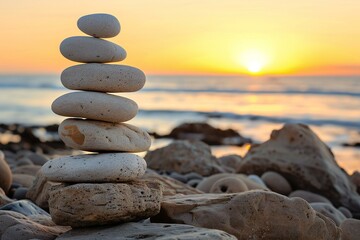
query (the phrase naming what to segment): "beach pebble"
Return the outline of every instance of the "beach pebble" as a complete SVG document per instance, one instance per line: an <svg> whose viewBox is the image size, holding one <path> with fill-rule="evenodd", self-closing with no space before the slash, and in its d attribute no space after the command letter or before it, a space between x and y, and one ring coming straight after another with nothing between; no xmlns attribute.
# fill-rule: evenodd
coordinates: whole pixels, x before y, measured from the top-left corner
<svg viewBox="0 0 360 240"><path fill-rule="evenodd" d="M0 188L2 188L3 189L5 193L7 193L12 183L12 173L8 164L5 160L5 157L2 151L0 151Z"/></svg>
<svg viewBox="0 0 360 240"><path fill-rule="evenodd" d="M47 157L46 157L43 155L38 154L34 153L31 154L27 157L32 161L34 165L42 166L44 164L48 161Z"/></svg>
<svg viewBox="0 0 360 240"><path fill-rule="evenodd" d="M63 142L68 146L75 149L95 152L102 151L115 151L136 152L140 152L148 150L151 144L151 139L147 132L129 124L121 123L110 123L98 121L78 119L66 119L59 125L59 135Z"/></svg>
<svg viewBox="0 0 360 240"><path fill-rule="evenodd" d="M162 198L161 187L161 183L136 180L129 183L108 183L94 184L82 183L65 186L49 192L49 208L53 221L58 224L76 227L96 226L130 221L135 220L144 219L157 214L160 210L160 202Z"/></svg>
<svg viewBox="0 0 360 240"><path fill-rule="evenodd" d="M183 175L176 172L173 172L168 176L175 179L176 180L181 181L179 182L185 183L187 182L187 178Z"/></svg>
<svg viewBox="0 0 360 240"><path fill-rule="evenodd" d="M231 193L244 192L248 190L248 189L245 183L240 179L236 177L225 177L227 178L223 178L215 182L212 186L210 190L210 193Z"/></svg>
<svg viewBox="0 0 360 240"><path fill-rule="evenodd" d="M250 174L249 176L248 174L248 179L249 179L254 182L266 188L267 188L266 184L264 182L259 176L254 174Z"/></svg>
<svg viewBox="0 0 360 240"><path fill-rule="evenodd" d="M111 42L101 39L90 37L75 36L77 37L70 37L63 40L60 46L60 51L63 56L68 59L76 62L89 63L104 63L121 61L126 58L126 51L121 47Z"/></svg>
<svg viewBox="0 0 360 240"><path fill-rule="evenodd" d="M360 220L356 219L346 219L341 223L340 227L342 231L341 240L358 240L360 235Z"/></svg>
<svg viewBox="0 0 360 240"><path fill-rule="evenodd" d="M344 216L348 218L352 218L353 217L352 214L347 208L343 207L339 207L338 210L343 213Z"/></svg>
<svg viewBox="0 0 360 240"><path fill-rule="evenodd" d="M203 180L200 179L193 179L189 180L186 184L194 188L196 188L198 184Z"/></svg>
<svg viewBox="0 0 360 240"><path fill-rule="evenodd" d="M38 214L48 216L50 216L47 212L42 209L30 201L28 200L20 200L5 205L0 208L0 210L4 210L17 212L20 213L25 216L38 215Z"/></svg>
<svg viewBox="0 0 360 240"><path fill-rule="evenodd" d="M12 197L14 199L20 200L25 199L26 199L26 195L28 191L28 188L22 187L18 187L20 188L16 188Z"/></svg>
<svg viewBox="0 0 360 240"><path fill-rule="evenodd" d="M323 196L322 196L318 194L307 191L301 190L297 190L293 192L289 195L290 198L295 197L299 197L304 199L308 202L310 203L314 203L319 202L332 204L328 199Z"/></svg>
<svg viewBox="0 0 360 240"><path fill-rule="evenodd" d="M199 174L194 172L190 172L190 173L183 175L186 177L187 181L189 181L195 179L202 180L203 178L204 177Z"/></svg>
<svg viewBox="0 0 360 240"><path fill-rule="evenodd" d="M35 179L35 176L26 174L13 174L13 184L19 184L20 186L30 188L32 184Z"/></svg>
<svg viewBox="0 0 360 240"><path fill-rule="evenodd" d="M35 176L38 171L40 170L41 166L37 165L24 165L16 167L12 170L13 174L25 174Z"/></svg>
<svg viewBox="0 0 360 240"><path fill-rule="evenodd" d="M34 165L33 163L30 159L26 157L23 157L21 158L16 161L16 166L25 166Z"/></svg>
<svg viewBox="0 0 360 240"><path fill-rule="evenodd" d="M337 226L341 226L340 225L346 218L343 214L332 205L328 203L310 203L311 207L316 211L331 219L335 222Z"/></svg>
<svg viewBox="0 0 360 240"><path fill-rule="evenodd" d="M109 38L117 36L120 32L121 27L119 22L117 18L109 14L89 14L91 15L86 15L80 18L79 19L77 23L78 28L83 32L88 35L98 38Z"/></svg>
<svg viewBox="0 0 360 240"><path fill-rule="evenodd" d="M9 203L13 202L15 200L10 199L5 193L1 187L0 189L0 207Z"/></svg>
<svg viewBox="0 0 360 240"><path fill-rule="evenodd" d="M122 65L90 63L88 64L83 64L72 66L64 70L61 75L61 79L62 83L66 88L74 90L98 91L101 92L132 92L140 90L144 86L146 79L145 74L139 69L134 67Z"/></svg>
<svg viewBox="0 0 360 240"><path fill-rule="evenodd" d="M136 103L132 100L124 97L112 95L104 93L94 92L72 92L61 96L54 101L51 107L54 113L62 116L73 117L85 118L95 120L110 122L124 122L129 120L135 117L138 111L138 107Z"/></svg>
<svg viewBox="0 0 360 240"><path fill-rule="evenodd" d="M242 157L238 155L234 154L230 154L232 155L226 155L219 158L219 161L222 166L225 166L234 170L237 169L238 165L241 163L242 159Z"/></svg>
<svg viewBox="0 0 360 240"><path fill-rule="evenodd" d="M48 161L42 168L42 172L49 181L60 182L91 182L95 183L106 182L127 182L138 178L144 174L146 169L146 164L145 160L135 154L123 153L105 153L101 154L94 154L70 156L62 157Z"/></svg>
<svg viewBox="0 0 360 240"><path fill-rule="evenodd" d="M289 183L283 176L276 172L270 171L266 172L261 176L261 179L265 182L266 186L272 190L273 191L287 196L287 195L291 193L292 191L291 185Z"/></svg>

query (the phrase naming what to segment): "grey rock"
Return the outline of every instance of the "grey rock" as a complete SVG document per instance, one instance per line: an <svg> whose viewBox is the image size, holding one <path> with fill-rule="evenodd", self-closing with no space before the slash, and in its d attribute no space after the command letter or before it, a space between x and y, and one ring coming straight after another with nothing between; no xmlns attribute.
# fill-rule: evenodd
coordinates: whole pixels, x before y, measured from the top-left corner
<svg viewBox="0 0 360 240"><path fill-rule="evenodd" d="M315 203L319 202L331 204L331 202L326 198L325 197L318 194L307 191L301 190L297 190L293 192L289 195L290 198L294 197L298 197L302 198L308 202L311 203Z"/></svg>
<svg viewBox="0 0 360 240"><path fill-rule="evenodd" d="M30 201L26 200L20 200L5 205L1 207L0 206L0 210L5 210L10 211L17 212L25 216L37 215L41 214L40 215L50 216L47 212L40 208L36 205Z"/></svg>
<svg viewBox="0 0 360 240"><path fill-rule="evenodd" d="M341 226L340 225L346 218L343 214L332 205L327 203L310 203L311 207L316 211L331 219L335 222L337 226Z"/></svg>
<svg viewBox="0 0 360 240"><path fill-rule="evenodd" d="M20 187L18 188L16 188L12 197L14 199L20 200L25 199L26 199L26 195L28 191L28 188Z"/></svg>

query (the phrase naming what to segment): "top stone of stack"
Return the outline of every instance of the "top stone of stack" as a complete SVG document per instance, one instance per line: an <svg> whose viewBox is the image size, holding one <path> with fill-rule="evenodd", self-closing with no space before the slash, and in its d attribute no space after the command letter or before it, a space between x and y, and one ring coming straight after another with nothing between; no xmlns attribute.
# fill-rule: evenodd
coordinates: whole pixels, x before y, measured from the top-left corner
<svg viewBox="0 0 360 240"><path fill-rule="evenodd" d="M121 27L119 22L114 16L107 14L93 14L89 15L86 15L80 18L77 23L78 28L83 32L88 35L92 36L96 38L109 38L117 36L120 32Z"/></svg>

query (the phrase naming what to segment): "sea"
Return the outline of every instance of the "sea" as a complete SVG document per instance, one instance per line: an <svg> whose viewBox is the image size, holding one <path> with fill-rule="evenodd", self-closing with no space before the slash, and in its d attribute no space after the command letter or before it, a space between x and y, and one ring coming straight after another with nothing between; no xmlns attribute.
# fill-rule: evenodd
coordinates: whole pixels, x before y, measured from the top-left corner
<svg viewBox="0 0 360 240"><path fill-rule="evenodd" d="M348 77L329 76L313 77L305 76L299 77L289 76L273 77L225 76L148 76L144 88L138 92L117 94L135 100L139 106L139 113L130 123L150 131L165 134L169 132L177 125L187 122L206 122L216 127L224 129L233 128L245 137L251 138L255 142L260 143L266 141L274 129L280 129L285 123L300 123L307 124L334 152L338 164L351 174L354 170L360 170L360 147L344 147L343 143L351 143L360 142L360 76ZM65 118L55 115L51 110L51 102L61 95L70 92L62 86L59 75L0 75L0 123L19 123L27 125L46 125L60 122ZM245 155L249 147L216 146L212 148L214 155L218 156L233 154ZM167 145L171 140L163 139L153 141L152 149Z"/></svg>

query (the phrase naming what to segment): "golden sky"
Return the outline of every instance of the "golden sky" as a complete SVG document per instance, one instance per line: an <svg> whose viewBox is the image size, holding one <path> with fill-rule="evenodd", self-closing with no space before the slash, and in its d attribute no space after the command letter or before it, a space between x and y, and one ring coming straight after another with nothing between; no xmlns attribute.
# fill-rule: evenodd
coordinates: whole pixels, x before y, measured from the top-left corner
<svg viewBox="0 0 360 240"><path fill-rule="evenodd" d="M262 74L339 74L343 75L360 74L360 0L354 0L175 0L56 0L1 0L1 8L0 73L60 73L64 68L76 64L62 57L58 50L60 42L68 36L84 35L76 26L77 18L92 13L107 13L115 15L120 21L122 28L120 35L109 40L117 43L127 49L128 57L122 63L138 67L148 74L240 74L258 71Z"/></svg>

